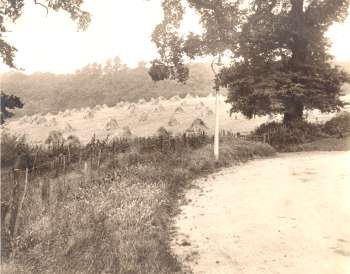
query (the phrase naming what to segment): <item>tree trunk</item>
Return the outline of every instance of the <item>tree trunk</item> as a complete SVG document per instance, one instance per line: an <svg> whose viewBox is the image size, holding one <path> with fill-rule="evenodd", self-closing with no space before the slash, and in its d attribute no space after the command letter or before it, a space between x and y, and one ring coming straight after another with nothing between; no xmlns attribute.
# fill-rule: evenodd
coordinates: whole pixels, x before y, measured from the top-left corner
<svg viewBox="0 0 350 274"><path fill-rule="evenodd" d="M302 103L298 102L294 102L286 107L286 111L284 113L283 123L286 125L289 125L295 122L302 121L303 119L303 113L304 107Z"/></svg>
<svg viewBox="0 0 350 274"><path fill-rule="evenodd" d="M303 8L304 6L304 0L291 0L292 8L290 12L290 16L291 20L290 22L295 33L292 37L292 41L293 41L291 45L292 57L289 64L292 71L300 71L303 67L307 58L307 50L308 42L306 38L302 35L305 24L305 16ZM293 123L298 121L302 121L303 117L304 104L297 99L298 98L293 97L288 99L285 103L285 109L283 122L285 125L289 125Z"/></svg>
<svg viewBox="0 0 350 274"><path fill-rule="evenodd" d="M303 65L307 56L307 49L308 43L306 38L302 35L305 25L305 15L303 9L304 4L304 0L291 0L292 5L292 9L290 13L292 27L295 33L291 38L293 42L291 45L292 56L290 64L293 70L298 70L300 65Z"/></svg>

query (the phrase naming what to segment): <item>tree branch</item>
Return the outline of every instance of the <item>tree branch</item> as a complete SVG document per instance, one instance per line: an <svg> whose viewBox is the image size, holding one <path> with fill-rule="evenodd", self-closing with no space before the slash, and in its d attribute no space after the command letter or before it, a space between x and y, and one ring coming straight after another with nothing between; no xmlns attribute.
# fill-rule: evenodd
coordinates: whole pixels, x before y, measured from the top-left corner
<svg viewBox="0 0 350 274"><path fill-rule="evenodd" d="M46 16L47 16L49 11L47 6L39 2L36 1L38 0L34 0L35 5L39 5L46 9Z"/></svg>

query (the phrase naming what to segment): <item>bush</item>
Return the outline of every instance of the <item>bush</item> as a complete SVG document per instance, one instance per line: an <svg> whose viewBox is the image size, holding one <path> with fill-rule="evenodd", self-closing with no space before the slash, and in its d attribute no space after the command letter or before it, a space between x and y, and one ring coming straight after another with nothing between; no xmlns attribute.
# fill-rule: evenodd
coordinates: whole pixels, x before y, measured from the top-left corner
<svg viewBox="0 0 350 274"><path fill-rule="evenodd" d="M26 142L25 136L19 136L13 135L5 131L1 131L1 166L2 168L13 167L14 164L17 156L21 153L25 153L30 156L31 150L31 149L27 143Z"/></svg>
<svg viewBox="0 0 350 274"><path fill-rule="evenodd" d="M304 144L309 143L332 136L342 136L350 132L350 113L346 112L341 112L323 125L314 124L304 121L297 122L292 124L287 127L281 123L277 122L265 123L261 125L254 131L253 135L264 135L268 136L268 143L278 150L283 151L297 151L302 150Z"/></svg>
<svg viewBox="0 0 350 274"><path fill-rule="evenodd" d="M304 121L300 121L292 124L288 126L285 126L281 123L275 122L267 123L263 124L257 128L254 132L254 134L261 135L266 134L268 137L268 143L278 150L288 150L288 147L314 141L322 137L328 136L322 130L322 126L314 124Z"/></svg>
<svg viewBox="0 0 350 274"><path fill-rule="evenodd" d="M348 133L350 132L350 113L348 112L342 112L338 114L333 118L325 123L323 128L324 132L325 132L330 135L337 135L341 134Z"/></svg>

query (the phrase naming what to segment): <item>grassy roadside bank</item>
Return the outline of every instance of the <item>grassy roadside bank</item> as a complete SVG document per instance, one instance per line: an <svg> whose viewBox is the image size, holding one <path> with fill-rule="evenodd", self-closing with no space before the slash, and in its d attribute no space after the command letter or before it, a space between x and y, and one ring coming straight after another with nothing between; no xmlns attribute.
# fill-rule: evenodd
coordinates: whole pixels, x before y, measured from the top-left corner
<svg viewBox="0 0 350 274"><path fill-rule="evenodd" d="M274 122L263 124L256 129L253 133L260 135L265 134L269 134L269 142L277 151L282 152L321 151L329 151L350 150L350 112L341 112L330 120L323 124L315 124L304 121L299 121L287 126L284 125L278 122Z"/></svg>
<svg viewBox="0 0 350 274"><path fill-rule="evenodd" d="M272 156L276 152L269 145L230 139L222 143L220 162L213 161L211 144L197 149L185 148L174 153L166 153L156 152L141 154L136 151L118 154L117 162L122 164L115 166L115 161L105 161L98 175L92 170L93 181L85 180L81 170L72 171L64 178L60 177L50 182L52 186L51 197L55 197L48 210L42 211L40 202L40 180L33 182L21 215L21 226L19 235L14 242L12 256L1 273L181 273L181 266L170 252L169 243L172 217L176 212L178 205L178 199L192 180L215 171L222 167L233 165L257 157Z"/></svg>
<svg viewBox="0 0 350 274"><path fill-rule="evenodd" d="M308 143L292 146L290 146L289 151L290 152L311 151L346 151L350 150L350 135L340 138L332 137L324 138Z"/></svg>

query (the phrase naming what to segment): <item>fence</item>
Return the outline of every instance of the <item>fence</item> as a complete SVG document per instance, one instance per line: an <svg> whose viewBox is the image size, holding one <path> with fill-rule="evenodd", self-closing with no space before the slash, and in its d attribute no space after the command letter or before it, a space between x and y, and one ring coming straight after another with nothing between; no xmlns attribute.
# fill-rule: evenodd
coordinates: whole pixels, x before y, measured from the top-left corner
<svg viewBox="0 0 350 274"><path fill-rule="evenodd" d="M282 124L275 125L277 126L267 128L267 132L266 132L262 134L253 134L250 132L237 132L235 136L240 139L248 141L260 142L267 143L271 144L271 136L275 135L274 134L282 129L286 129L286 126Z"/></svg>
<svg viewBox="0 0 350 274"><path fill-rule="evenodd" d="M145 153L149 152L158 151L165 153L181 150L187 147L196 148L212 142L213 138L204 133L191 136L185 134L175 137L171 136L141 137L132 139L120 138L116 138L110 141L108 139L100 140L93 137L89 143L83 147L77 146L64 145L54 146L47 149L37 146L34 151L30 156L29 162L25 167L19 168L18 172L25 173L27 168L31 177L48 173L52 173L56 176L64 171L74 168L81 168L87 164L92 168L98 168L105 159L111 158L120 153L124 153L133 149L141 153ZM232 131L220 130L220 140L236 138L248 141L261 142L269 142L270 136L277 130L272 130L266 134L262 135L254 135L248 132L233 133ZM13 181L13 170L8 170L1 173L1 181Z"/></svg>
<svg viewBox="0 0 350 274"><path fill-rule="evenodd" d="M26 166L8 170L1 173L1 190L2 194L1 209L2 227L6 222L5 217L10 214L8 229L12 238L16 234L18 214L22 210L22 206L28 191L28 185L38 179L45 177L44 181L39 179L42 196L42 203L46 204L48 199L51 179L63 176L63 182L65 185L65 175L71 170L81 170L85 176L89 176L92 181L92 173L87 171L95 170L99 172L101 164L108 159L113 159L113 165L118 165L115 160L119 154L130 151L136 151L141 154L153 152L170 153L188 148L197 148L211 142L211 138L204 133L196 136L190 136L184 135L175 137L169 136L162 136L145 138L125 139L114 139L110 141L107 139L101 141L94 138L84 147L72 146L66 146L52 147L46 150L41 147L37 147L36 151L30 156Z"/></svg>
<svg viewBox="0 0 350 274"><path fill-rule="evenodd" d="M12 238L17 232L18 216L20 211L26 198L29 186L32 182L39 181L43 208L47 208L50 200L50 183L52 179L61 176L64 186L66 183L65 179L67 173L72 170L76 170L81 171L85 181L93 179L91 171L100 171L100 167L107 159L111 159L114 166L121 164L126 165L129 163L117 163L118 159L117 155L130 151L135 151L141 154L153 152L169 153L178 152L187 148L198 148L213 141L213 137L204 133L193 136L184 135L175 137L166 135L162 136L143 138L128 139L98 140L94 138L84 147L62 145L45 150L41 147L37 147L35 152L30 158L30 165L16 170L12 169L1 173L2 191L1 211L2 225L5 224L6 213L10 213L9 230ZM220 130L220 140L236 138L252 141L266 141L266 138L259 136L240 134L235 134L230 131Z"/></svg>
<svg viewBox="0 0 350 274"><path fill-rule="evenodd" d="M56 146L46 149L37 146L34 151L30 156L29 162L23 167L17 168L17 172L24 174L27 168L31 177L40 176L45 173L51 173L56 177L61 173L74 168L82 168L87 164L92 168L99 168L102 162L113 157L118 154L127 152L132 149L140 153L144 153L157 151L165 153L177 151L181 150L187 147L196 148L212 142L213 137L204 133L191 136L185 134L175 137L171 136L141 137L132 139L120 138L116 138L110 141L108 139L100 140L94 138L86 145L82 147L65 145ZM220 140L236 138L248 141L263 142L268 142L269 138L268 135L253 135L247 132L243 132L234 134L232 131L220 130ZM13 170L9 169L1 173L1 182L13 181Z"/></svg>
<svg viewBox="0 0 350 274"><path fill-rule="evenodd" d="M143 138L127 139L123 138L110 140L106 139L102 141L94 138L86 145L82 147L78 146L63 145L55 146L45 149L41 147L37 147L31 155L28 165L21 170L24 172L26 167L28 167L30 173L42 172L68 168L72 165L80 164L87 161L91 163L91 166L99 166L102 161L110 156L128 151L132 148L142 153L155 151L168 152L175 151L187 147L191 147L195 148L207 143L210 141L210 137L204 134L202 134L195 136L186 136L186 135L174 137L168 136L163 136ZM6 177L7 175L13 171L6 171L2 173L2 178Z"/></svg>

